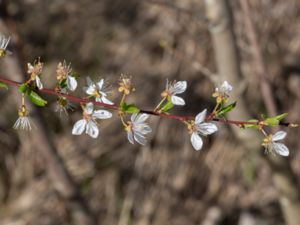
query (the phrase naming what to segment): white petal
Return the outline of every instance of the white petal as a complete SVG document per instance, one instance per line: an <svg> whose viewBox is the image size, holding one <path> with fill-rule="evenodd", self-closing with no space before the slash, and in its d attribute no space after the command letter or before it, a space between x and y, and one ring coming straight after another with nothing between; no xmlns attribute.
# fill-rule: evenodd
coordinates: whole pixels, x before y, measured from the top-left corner
<svg viewBox="0 0 300 225"><path fill-rule="evenodd" d="M198 114L197 115L195 118L195 123L198 124L202 123L205 119L206 117L207 110L205 108L203 111Z"/></svg>
<svg viewBox="0 0 300 225"><path fill-rule="evenodd" d="M42 84L40 79L39 76L36 76L36 82L38 89L41 89L39 90L43 89L43 84Z"/></svg>
<svg viewBox="0 0 300 225"><path fill-rule="evenodd" d="M127 133L127 137L130 143L133 144L134 144L133 134L132 131L128 131Z"/></svg>
<svg viewBox="0 0 300 225"><path fill-rule="evenodd" d="M134 133L134 138L138 143L142 145L146 145L147 141L145 137L141 134L137 132Z"/></svg>
<svg viewBox="0 0 300 225"><path fill-rule="evenodd" d="M275 152L282 156L287 156L289 155L289 151L288 149L284 144L280 143L271 143L273 144L273 148Z"/></svg>
<svg viewBox="0 0 300 225"><path fill-rule="evenodd" d="M135 119L134 121L136 124L141 123L142 123L146 120L148 119L149 115L144 113L142 114L138 114Z"/></svg>
<svg viewBox="0 0 300 225"><path fill-rule="evenodd" d="M99 130L95 122L91 121L89 121L86 126L86 133L92 137L93 138L97 138L99 134Z"/></svg>
<svg viewBox="0 0 300 225"><path fill-rule="evenodd" d="M68 76L67 79L67 85L69 90L74 91L77 87L77 82L75 78L71 76Z"/></svg>
<svg viewBox="0 0 300 225"><path fill-rule="evenodd" d="M104 96L101 97L103 103L111 105L115 104L109 100Z"/></svg>
<svg viewBox="0 0 300 225"><path fill-rule="evenodd" d="M172 90L174 94L180 94L182 93L186 90L187 86L187 82L185 81L178 81L180 82L176 82L173 87L173 90Z"/></svg>
<svg viewBox="0 0 300 225"><path fill-rule="evenodd" d="M110 111L104 110L95 110L93 114L92 114L94 118L99 119L107 119L112 117L112 113L108 112Z"/></svg>
<svg viewBox="0 0 300 225"><path fill-rule="evenodd" d="M89 76L86 78L87 84L89 86L95 85L94 84L94 83Z"/></svg>
<svg viewBox="0 0 300 225"><path fill-rule="evenodd" d="M90 95L94 94L94 93L96 90L96 88L94 84L93 84L89 86L88 86L85 91L86 93L86 94Z"/></svg>
<svg viewBox="0 0 300 225"><path fill-rule="evenodd" d="M106 97L107 95L105 92L101 91L99 91L101 95L102 96Z"/></svg>
<svg viewBox="0 0 300 225"><path fill-rule="evenodd" d="M82 134L85 129L85 128L87 121L83 119L78 121L74 124L72 131L73 136L74 135L78 135Z"/></svg>
<svg viewBox="0 0 300 225"><path fill-rule="evenodd" d="M221 86L221 89L226 93L228 93L232 91L233 87L226 81L225 80Z"/></svg>
<svg viewBox="0 0 300 225"><path fill-rule="evenodd" d="M185 105L185 102L183 98L176 96L173 95L171 98L172 103L175 105Z"/></svg>
<svg viewBox="0 0 300 225"><path fill-rule="evenodd" d="M140 124L135 124L133 129L141 133L142 134L147 134L151 132L152 130L149 125L148 125L144 123Z"/></svg>
<svg viewBox="0 0 300 225"><path fill-rule="evenodd" d="M195 133L192 133L191 137L191 141L192 145L194 148L194 149L198 151L199 149L200 151L203 145L203 142L201 138L198 134L194 132Z"/></svg>
<svg viewBox="0 0 300 225"><path fill-rule="evenodd" d="M92 115L94 107L93 103L90 102L86 104L85 108L85 112L90 115L91 113Z"/></svg>
<svg viewBox="0 0 300 225"><path fill-rule="evenodd" d="M135 113L131 115L131 121L134 122L135 122L136 118L138 115L139 114Z"/></svg>
<svg viewBox="0 0 300 225"><path fill-rule="evenodd" d="M275 133L272 137L272 141L276 141L284 139L286 137L287 133L283 131L279 131Z"/></svg>
<svg viewBox="0 0 300 225"><path fill-rule="evenodd" d="M202 123L198 125L197 124L198 130L199 132L204 135L208 135L213 133L217 131L218 129L216 125L212 123Z"/></svg>
<svg viewBox="0 0 300 225"><path fill-rule="evenodd" d="M97 84L97 85L100 91L102 88L104 83L104 79L101 79Z"/></svg>

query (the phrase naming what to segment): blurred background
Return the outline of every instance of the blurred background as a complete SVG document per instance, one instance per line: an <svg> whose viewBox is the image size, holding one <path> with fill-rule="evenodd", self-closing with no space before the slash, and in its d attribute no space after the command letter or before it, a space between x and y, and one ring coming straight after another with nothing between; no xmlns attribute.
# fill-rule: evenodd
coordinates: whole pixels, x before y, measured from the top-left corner
<svg viewBox="0 0 300 225"><path fill-rule="evenodd" d="M18 101L19 97L12 86L8 91L1 90L0 129L0 225L13 225L104 224L109 225L187 225L267 225L300 224L295 218L289 219L282 203L282 190L278 187L274 170L283 173L287 180L281 187L289 187L290 180L294 189L292 197L299 208L300 152L299 129L283 129L289 133L285 143L290 148L290 157L282 163L283 167L272 167L259 143L249 137L246 146L235 133L231 126L218 125L220 132L205 139L204 147L199 153L193 149L185 126L173 120L151 117L149 121L153 131L148 137L148 146L130 145L116 112L111 120L101 121L99 138L93 139L86 135L71 136L72 125L81 117L80 107L75 104L75 110L69 113L68 117L55 112L56 102L54 96L42 95L50 101L47 106L33 115L38 117L43 129L31 132L15 131L12 127L17 117ZM224 77L216 62L213 26L206 16L210 1L192 0L155 1L139 0L80 0L76 1L66 0L1 0L0 32L12 38L8 49L13 51L12 55L1 61L1 76L22 82L24 73L18 77L14 69L24 70L28 62L32 62L40 56L45 65L42 81L46 87L55 88L56 65L63 60L72 63L73 70L80 75L79 87L73 95L84 96L83 88L87 75L94 79L107 78L114 91L111 98L116 104L121 100L117 90L117 84L120 74L130 74L137 90L127 99L144 109L152 110L160 100L160 94L167 80L186 80L189 88L183 95L187 105L174 108L171 112L182 115L195 115L205 108L211 111L215 105L212 95L216 84L222 82ZM300 120L300 2L296 0L251 0L249 7L271 86L272 93L279 113L289 112L288 121L295 122ZM241 115L237 120L259 118L262 113L267 113L260 91L260 85L245 24L244 14L239 0L225 1L232 16L232 27L238 52L240 79L234 81L239 103L244 104L249 115ZM298 208L293 207L295 214L300 214ZM281 155L274 158L281 161Z"/></svg>

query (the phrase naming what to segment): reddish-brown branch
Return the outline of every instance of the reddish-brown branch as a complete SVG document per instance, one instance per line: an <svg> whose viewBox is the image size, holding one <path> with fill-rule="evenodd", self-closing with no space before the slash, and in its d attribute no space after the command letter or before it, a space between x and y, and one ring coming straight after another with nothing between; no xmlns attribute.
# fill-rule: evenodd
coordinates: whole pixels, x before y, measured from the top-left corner
<svg viewBox="0 0 300 225"><path fill-rule="evenodd" d="M91 102L95 105L104 107L108 109L115 110L119 110L119 106L117 105L111 105L100 102L96 102L95 100L84 98L82 98L71 95L61 93L54 90L52 89L44 88L39 92L46 93L52 95L59 96L63 97L73 102L79 103L79 104ZM254 122L244 121L230 120L217 118L211 115L209 115L206 119L206 121L214 121L225 124L230 124L239 126L243 127L245 125L259 125L261 121ZM147 110L140 109L140 113L144 113L155 116L164 117L172 119L174 119L182 121L193 120L195 116L183 116L171 114L163 113ZM1 82L14 86L20 86L22 83L3 78L0 78L0 82ZM281 123L278 125L285 126L290 126L290 123Z"/></svg>

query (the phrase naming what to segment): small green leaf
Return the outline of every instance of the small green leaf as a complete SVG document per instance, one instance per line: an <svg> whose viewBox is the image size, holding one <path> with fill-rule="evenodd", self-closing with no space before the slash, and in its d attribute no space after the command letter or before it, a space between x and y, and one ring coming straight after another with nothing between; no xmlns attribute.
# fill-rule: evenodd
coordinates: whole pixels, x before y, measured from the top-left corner
<svg viewBox="0 0 300 225"><path fill-rule="evenodd" d="M219 116L225 116L226 114L227 113L233 110L236 106L236 102L233 103L229 105L225 106L224 106L221 108L217 114Z"/></svg>
<svg viewBox="0 0 300 225"><path fill-rule="evenodd" d="M132 114L134 113L138 113L140 111L138 107L136 105L132 104L127 104L124 102L121 107L122 107L122 111L128 113Z"/></svg>
<svg viewBox="0 0 300 225"><path fill-rule="evenodd" d="M282 113L284 114L277 115L275 118L279 121L280 121L287 117L288 115L288 113Z"/></svg>
<svg viewBox="0 0 300 225"><path fill-rule="evenodd" d="M3 88L8 89L8 85L2 82L0 82L0 88Z"/></svg>
<svg viewBox="0 0 300 225"><path fill-rule="evenodd" d="M67 79L65 79L61 81L59 85L60 85L60 88L66 88L67 86Z"/></svg>
<svg viewBox="0 0 300 225"><path fill-rule="evenodd" d="M265 122L268 124L266 125L277 126L280 122L280 121L284 119L286 116L287 118L288 113L285 113L278 115L274 117L266 118L265 119L264 123Z"/></svg>
<svg viewBox="0 0 300 225"><path fill-rule="evenodd" d="M33 103L39 106L43 106L42 107L46 105L47 103L47 101L45 100L35 92L33 91L32 90L29 94L29 98L31 101Z"/></svg>
<svg viewBox="0 0 300 225"><path fill-rule="evenodd" d="M28 94L26 93L30 92L30 88L29 85L24 83L25 84L23 84L19 86L19 90L21 93Z"/></svg>
<svg viewBox="0 0 300 225"><path fill-rule="evenodd" d="M175 106L174 105L171 101L168 101L168 102L164 104L160 110L161 112L166 113Z"/></svg>
<svg viewBox="0 0 300 225"><path fill-rule="evenodd" d="M264 121L267 125L276 126L279 124L279 120L278 120L274 117L270 118L265 119L265 121Z"/></svg>
<svg viewBox="0 0 300 225"><path fill-rule="evenodd" d="M250 128L257 129L260 127L258 125L254 124L246 124L245 123L244 128ZM251 120L246 121L249 122L256 122L254 123L258 122L259 122L259 121L255 119L251 119Z"/></svg>

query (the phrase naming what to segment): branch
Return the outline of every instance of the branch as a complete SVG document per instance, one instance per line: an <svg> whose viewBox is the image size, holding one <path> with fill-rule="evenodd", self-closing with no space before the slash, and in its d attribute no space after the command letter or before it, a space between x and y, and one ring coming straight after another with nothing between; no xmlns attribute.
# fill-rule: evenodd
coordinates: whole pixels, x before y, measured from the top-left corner
<svg viewBox="0 0 300 225"><path fill-rule="evenodd" d="M120 110L119 106L115 105L111 105L89 99L61 93L54 90L52 89L44 88L38 91L52 95L63 97L73 102L81 104L85 104L90 102L94 104L95 105L103 107L109 109L118 111ZM229 120L225 119L216 118L215 115L211 114L206 117L206 121L213 121L221 123L226 124L236 125L240 127L244 127L246 125L263 125L264 127L263 121L252 122L248 121ZM163 113L154 111L140 109L139 113L143 113L151 115L160 117L164 117L181 121L194 120L195 116L183 116L172 114ZM22 83L0 77L0 82L1 82L14 86L19 87ZM293 124L291 123L284 123L282 122L278 125L288 127L293 126Z"/></svg>

